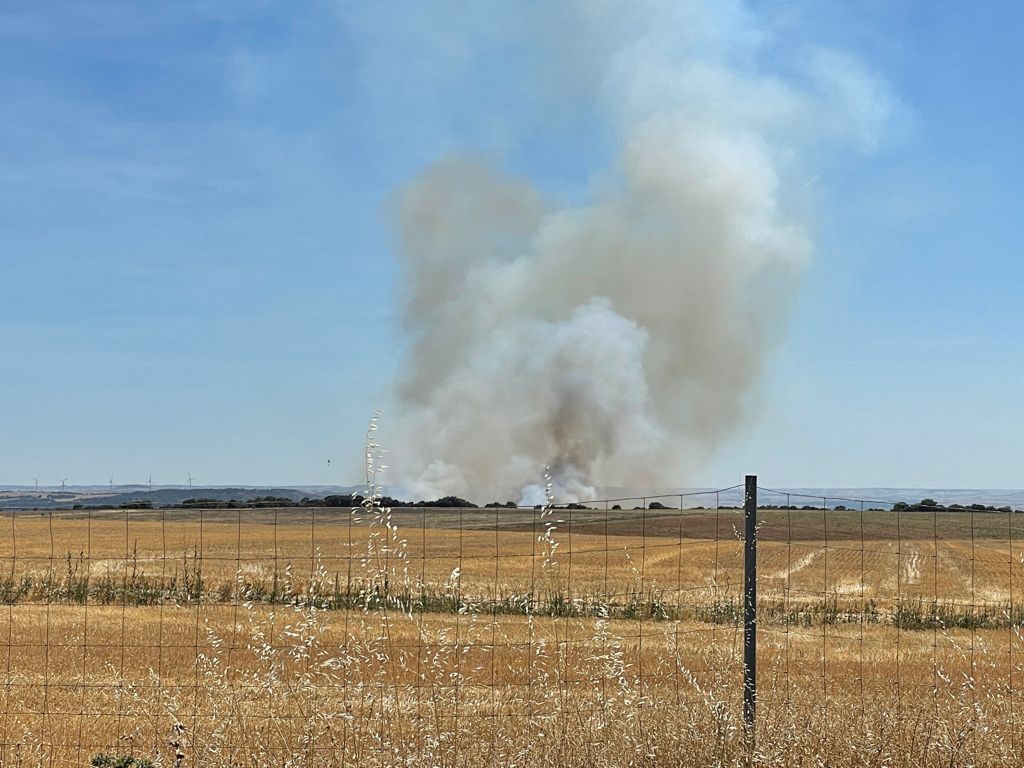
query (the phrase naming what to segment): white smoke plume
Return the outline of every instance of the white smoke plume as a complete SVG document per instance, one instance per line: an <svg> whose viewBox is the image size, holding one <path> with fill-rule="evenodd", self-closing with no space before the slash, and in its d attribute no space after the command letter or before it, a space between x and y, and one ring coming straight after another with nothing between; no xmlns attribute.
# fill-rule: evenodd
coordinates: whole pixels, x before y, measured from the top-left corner
<svg viewBox="0 0 1024 768"><path fill-rule="evenodd" d="M601 45L565 36L566 57L591 56L590 68L599 72L599 102L620 143L613 161L591 181L586 202L569 204L546 198L528 179L508 177L485 158L453 154L441 159L402 189L398 202L399 252L405 287L403 319L412 344L400 380L393 463L407 492L422 499L452 494L478 499L535 499L545 467L550 464L556 498L569 501L593 497L597 484L678 485L744 418L746 402L785 328L787 309L811 251L807 185L831 150L846 144L869 150L883 134L892 107L882 84L849 57L833 52L808 53L802 72L783 78L757 67L767 36L739 5L724 13L702 3L629 4L629 31L616 40L616 4L580 4L580 29L604 28ZM603 12L610 18L602 27L594 19Z"/></svg>

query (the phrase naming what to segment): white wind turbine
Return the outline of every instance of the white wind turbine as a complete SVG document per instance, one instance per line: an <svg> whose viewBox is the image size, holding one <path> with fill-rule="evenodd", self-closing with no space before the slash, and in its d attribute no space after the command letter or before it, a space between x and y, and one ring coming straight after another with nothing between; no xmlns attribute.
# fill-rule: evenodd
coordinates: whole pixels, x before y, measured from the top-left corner
<svg viewBox="0 0 1024 768"><path fill-rule="evenodd" d="M62 479L61 480L61 491L64 492L65 488L66 481L68 478L66 477Z"/></svg>

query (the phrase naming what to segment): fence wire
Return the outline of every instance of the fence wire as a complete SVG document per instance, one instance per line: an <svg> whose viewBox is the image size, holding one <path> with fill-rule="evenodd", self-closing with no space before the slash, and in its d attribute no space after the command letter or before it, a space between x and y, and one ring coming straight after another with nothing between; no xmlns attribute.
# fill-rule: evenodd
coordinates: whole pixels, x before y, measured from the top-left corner
<svg viewBox="0 0 1024 768"><path fill-rule="evenodd" d="M758 724L755 744L744 738L742 719L743 488L737 487L668 496L604 500L565 506L466 508L386 508L373 496L355 509L307 506L266 509L69 510L4 512L0 540L0 663L5 685L0 720L0 765L434 765L641 765L757 762L784 765L815 759L834 766L913 760L918 764L1017 764L1021 641L1021 514L899 506L886 502L822 498L760 487L758 519Z"/></svg>

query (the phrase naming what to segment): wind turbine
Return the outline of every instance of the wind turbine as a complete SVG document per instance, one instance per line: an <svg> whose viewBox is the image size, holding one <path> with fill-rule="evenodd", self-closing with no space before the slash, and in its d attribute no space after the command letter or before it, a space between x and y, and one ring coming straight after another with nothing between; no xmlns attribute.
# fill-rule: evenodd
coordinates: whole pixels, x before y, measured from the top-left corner
<svg viewBox="0 0 1024 768"><path fill-rule="evenodd" d="M149 490L151 492L152 492L153 480L152 482L152 477L150 474L148 482Z"/></svg>
<svg viewBox="0 0 1024 768"><path fill-rule="evenodd" d="M34 477L35 489L36 492L38 492L38 483L39 479L38 477Z"/></svg>
<svg viewBox="0 0 1024 768"><path fill-rule="evenodd" d="M66 480L69 479L66 477L62 479L61 480L61 490L63 494L63 491L64 493Z"/></svg>
<svg viewBox="0 0 1024 768"><path fill-rule="evenodd" d="M110 492L112 493L113 491L113 484L114 480L112 476L109 481Z"/></svg>
<svg viewBox="0 0 1024 768"><path fill-rule="evenodd" d="M193 479L190 473L188 473L188 486L191 491L192 485L192 483Z"/></svg>

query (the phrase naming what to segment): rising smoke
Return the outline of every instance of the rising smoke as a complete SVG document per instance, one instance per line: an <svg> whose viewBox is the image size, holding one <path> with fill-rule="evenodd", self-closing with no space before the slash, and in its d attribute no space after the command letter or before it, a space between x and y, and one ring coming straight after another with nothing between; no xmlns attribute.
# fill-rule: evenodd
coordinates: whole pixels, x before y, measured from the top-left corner
<svg viewBox="0 0 1024 768"><path fill-rule="evenodd" d="M535 501L545 466L550 465L556 498L567 501L595 496L597 484L678 485L742 421L746 404L785 328L787 311L811 251L807 212L813 179L833 148L846 144L869 150L883 132L890 108L881 85L848 57L831 52L807 53L797 73L785 78L763 70L771 40L739 6L724 14L699 4L631 5L628 40L607 33L599 46L564 37L567 57L585 47L599 78L599 103L618 146L607 167L594 175L584 204L549 200L530 180L507 175L484 157L451 154L437 161L400 192L397 207L400 262L404 278L403 319L412 343L398 387L400 405L392 443L398 477L413 496L429 498L445 494ZM595 4L578 6L588 29L594 29ZM604 3L605 31L615 28L616 5Z"/></svg>

